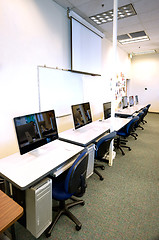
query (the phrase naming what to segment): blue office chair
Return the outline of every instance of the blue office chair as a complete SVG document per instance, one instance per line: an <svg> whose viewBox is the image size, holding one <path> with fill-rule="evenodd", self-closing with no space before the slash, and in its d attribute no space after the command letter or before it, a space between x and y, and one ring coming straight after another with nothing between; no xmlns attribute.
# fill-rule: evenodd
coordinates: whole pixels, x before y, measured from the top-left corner
<svg viewBox="0 0 159 240"><path fill-rule="evenodd" d="M146 120L144 119L147 114L148 110L147 106L146 108L145 106L142 110L142 112L145 114L142 114L141 119L141 123L145 124L146 122Z"/></svg>
<svg viewBox="0 0 159 240"><path fill-rule="evenodd" d="M138 123L139 117L137 116L133 118L132 117L131 121L118 131L117 130L117 134L118 138L116 139L115 140L115 147L121 151L123 156L124 154L125 156L125 153L122 148L127 148L130 152L131 150L132 149L128 146L126 146L126 144L127 140L121 139L123 138L121 137L126 138L129 136L133 136L135 139L136 141L137 137L137 134L135 132L134 127L136 123L137 121Z"/></svg>
<svg viewBox="0 0 159 240"><path fill-rule="evenodd" d="M54 179L53 178L52 193L52 198L60 202L58 207L53 207L53 211L54 211L58 212L55 218L49 227L46 232L46 236L49 237L56 223L62 214L63 214L70 218L76 225L76 230L80 230L82 225L78 219L69 211L69 207L70 208L79 204L83 205L86 203L82 200L78 200L80 199L76 197L80 197L85 193L86 185L86 176L88 160L88 153L85 149L77 158L69 170L65 173ZM70 199L74 201L70 203L66 204L66 200L67 200Z"/></svg>
<svg viewBox="0 0 159 240"><path fill-rule="evenodd" d="M135 129L140 128L143 130L145 129L139 124L142 122L142 121L145 115L144 111L140 111L137 116L139 117L138 121L135 123L134 127Z"/></svg>
<svg viewBox="0 0 159 240"><path fill-rule="evenodd" d="M148 104L145 108L144 107L142 111L144 112L143 120L142 118L141 122L144 124L148 122L144 119L145 118L151 105L152 104Z"/></svg>
<svg viewBox="0 0 159 240"><path fill-rule="evenodd" d="M102 175L98 172L96 168L101 168L103 171L105 168L105 166L104 165L97 162L98 160L106 162L107 161L106 159L106 155L108 155L109 151L110 144L113 139L115 138L116 134L115 130L114 132L112 132L104 136L97 141L95 143L96 148L95 153L95 159L94 168L94 172L99 176L100 180L103 180L104 179Z"/></svg>

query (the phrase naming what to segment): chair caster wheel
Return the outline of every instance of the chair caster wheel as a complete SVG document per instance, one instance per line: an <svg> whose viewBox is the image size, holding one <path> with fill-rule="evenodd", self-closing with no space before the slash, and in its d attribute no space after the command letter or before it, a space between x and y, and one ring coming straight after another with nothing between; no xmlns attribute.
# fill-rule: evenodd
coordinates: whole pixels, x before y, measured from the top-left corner
<svg viewBox="0 0 159 240"><path fill-rule="evenodd" d="M100 177L100 180L103 181L105 179L102 177Z"/></svg>
<svg viewBox="0 0 159 240"><path fill-rule="evenodd" d="M106 168L103 166L100 168L103 170Z"/></svg>
<svg viewBox="0 0 159 240"><path fill-rule="evenodd" d="M85 202L82 202L81 205L84 206L85 204Z"/></svg>
<svg viewBox="0 0 159 240"><path fill-rule="evenodd" d="M51 233L47 233L45 234L48 239L51 235Z"/></svg>
<svg viewBox="0 0 159 240"><path fill-rule="evenodd" d="M128 150L131 151L131 149Z"/></svg>
<svg viewBox="0 0 159 240"><path fill-rule="evenodd" d="M76 225L76 229L78 232L81 228L81 226Z"/></svg>

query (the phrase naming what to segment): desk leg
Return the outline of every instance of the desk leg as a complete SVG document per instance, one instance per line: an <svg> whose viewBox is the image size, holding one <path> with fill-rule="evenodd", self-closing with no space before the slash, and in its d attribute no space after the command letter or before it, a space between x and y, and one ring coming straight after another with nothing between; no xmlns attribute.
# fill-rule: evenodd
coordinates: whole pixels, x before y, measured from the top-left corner
<svg viewBox="0 0 159 240"><path fill-rule="evenodd" d="M109 166L112 166L113 165L114 155L114 151L113 153L114 147L114 140L112 140L110 144L109 153Z"/></svg>
<svg viewBox="0 0 159 240"><path fill-rule="evenodd" d="M5 192L9 197L11 197L10 184L7 180L4 180L4 184Z"/></svg>
<svg viewBox="0 0 159 240"><path fill-rule="evenodd" d="M11 232L12 240L16 240L15 230L14 223L11 227Z"/></svg>

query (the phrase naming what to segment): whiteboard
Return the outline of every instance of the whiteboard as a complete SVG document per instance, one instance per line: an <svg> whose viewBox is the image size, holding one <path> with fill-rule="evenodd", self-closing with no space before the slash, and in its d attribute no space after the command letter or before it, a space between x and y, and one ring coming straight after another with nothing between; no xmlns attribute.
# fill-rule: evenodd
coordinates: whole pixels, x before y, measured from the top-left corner
<svg viewBox="0 0 159 240"><path fill-rule="evenodd" d="M40 111L42 111L54 109L56 117L67 115L72 113L71 110L71 105L78 104L83 102L83 85L82 74L74 73L67 70L63 70L51 68L43 67L38 67L38 78L39 100L39 107Z"/></svg>

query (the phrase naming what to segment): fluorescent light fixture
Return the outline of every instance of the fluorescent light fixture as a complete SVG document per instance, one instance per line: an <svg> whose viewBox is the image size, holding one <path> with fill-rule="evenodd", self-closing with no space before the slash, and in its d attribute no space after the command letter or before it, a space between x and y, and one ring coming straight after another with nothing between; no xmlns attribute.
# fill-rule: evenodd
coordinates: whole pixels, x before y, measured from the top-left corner
<svg viewBox="0 0 159 240"><path fill-rule="evenodd" d="M132 38L123 40L119 40L119 44L120 43L123 45L133 43L139 42L146 41L150 40L148 36L143 36L145 37Z"/></svg>
<svg viewBox="0 0 159 240"><path fill-rule="evenodd" d="M117 36L117 38L118 42L124 45L125 44L135 43L137 42L146 41L150 40L146 33L144 32L146 31L137 31L139 32L134 32L130 33Z"/></svg>
<svg viewBox="0 0 159 240"><path fill-rule="evenodd" d="M99 14L92 16L89 17L90 19L96 23L101 24L108 22L114 21L113 20L113 10L108 10L110 11L103 12ZM122 19L128 17L133 16L137 14L132 4L128 4L118 8L118 19ZM104 19L105 21L101 21ZM103 19L101 19L102 17ZM96 21L97 20L99 21Z"/></svg>
<svg viewBox="0 0 159 240"><path fill-rule="evenodd" d="M156 50L147 50L149 51L136 52L133 53L133 55L138 55L149 54L156 53Z"/></svg>

